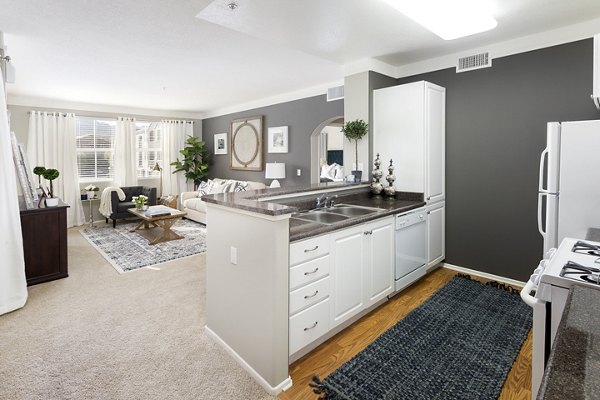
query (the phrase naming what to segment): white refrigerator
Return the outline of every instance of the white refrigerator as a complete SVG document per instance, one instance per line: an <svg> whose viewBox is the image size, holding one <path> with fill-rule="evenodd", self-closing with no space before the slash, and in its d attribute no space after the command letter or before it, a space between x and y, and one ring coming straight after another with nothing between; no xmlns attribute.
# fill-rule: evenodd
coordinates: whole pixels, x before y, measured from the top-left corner
<svg viewBox="0 0 600 400"><path fill-rule="evenodd" d="M600 120L588 121L564 122L551 122L547 124L547 146L541 154L539 174L538 217L538 228L544 240L544 255L550 248L556 248L564 237L585 238L588 227L600 228Z"/></svg>

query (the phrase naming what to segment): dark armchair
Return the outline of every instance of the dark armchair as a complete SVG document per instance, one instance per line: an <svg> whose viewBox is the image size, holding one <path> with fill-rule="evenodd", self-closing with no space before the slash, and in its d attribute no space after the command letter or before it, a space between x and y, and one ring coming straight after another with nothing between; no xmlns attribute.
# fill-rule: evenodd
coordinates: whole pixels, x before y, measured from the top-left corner
<svg viewBox="0 0 600 400"><path fill-rule="evenodd" d="M116 220L126 218L132 217L132 214L127 211L127 209L135 207L135 203L133 202L132 197L142 195L142 194L148 197L147 204L150 206L157 204L157 189L153 187L135 186L131 186L129 187L121 187L121 188L125 194L125 200L121 201L120 202L117 191L111 191L111 200L112 210L110 218L113 222L113 228L116 227ZM106 222L108 223L108 218L106 218Z"/></svg>

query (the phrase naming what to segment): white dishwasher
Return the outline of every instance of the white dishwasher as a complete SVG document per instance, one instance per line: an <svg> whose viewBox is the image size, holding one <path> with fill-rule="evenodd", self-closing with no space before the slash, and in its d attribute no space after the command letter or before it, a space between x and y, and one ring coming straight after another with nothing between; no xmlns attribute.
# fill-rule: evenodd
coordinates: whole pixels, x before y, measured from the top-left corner
<svg viewBox="0 0 600 400"><path fill-rule="evenodd" d="M414 210L396 215L395 220L395 291L401 290L425 274L426 254L426 226L427 214L424 207Z"/></svg>

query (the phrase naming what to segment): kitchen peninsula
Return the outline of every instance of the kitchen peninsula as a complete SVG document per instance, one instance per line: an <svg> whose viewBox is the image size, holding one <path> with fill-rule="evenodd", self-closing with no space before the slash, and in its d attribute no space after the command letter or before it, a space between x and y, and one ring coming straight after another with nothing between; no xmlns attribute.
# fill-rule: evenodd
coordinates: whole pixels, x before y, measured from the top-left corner
<svg viewBox="0 0 600 400"><path fill-rule="evenodd" d="M314 293L318 304L307 308L323 313L327 323L312 331L310 326L303 328L304 332L319 332L314 342L318 343L337 332L386 300L393 287L393 215L424 206L423 193L397 194L396 198L371 197L367 185L328 184L301 188L264 189L250 192L224 193L203 197L207 204L208 247L207 260L207 332L220 344L270 393L276 394L292 385L288 372L289 357L311 348L310 343L295 339L290 327L297 321L290 317L296 306L290 293L295 280L291 273L290 265L300 264L309 267L314 260L334 258L335 253L329 254L330 237L346 230L365 229L364 238L389 248L383 252L387 262L381 264L388 270L377 272L379 276L389 280L388 289L371 302L367 300L334 323L327 325L334 316L335 294L326 291L342 279L344 271L327 269L330 264L299 274L304 277L318 270L326 275L317 282L328 287ZM370 211L365 215L335 218L338 222L319 223L303 219L296 213L316 207L316 198L337 204L336 212L344 204ZM367 274L363 273L366 284L370 282ZM317 297L324 293L328 296L323 299ZM379 227L382 236L377 236Z"/></svg>

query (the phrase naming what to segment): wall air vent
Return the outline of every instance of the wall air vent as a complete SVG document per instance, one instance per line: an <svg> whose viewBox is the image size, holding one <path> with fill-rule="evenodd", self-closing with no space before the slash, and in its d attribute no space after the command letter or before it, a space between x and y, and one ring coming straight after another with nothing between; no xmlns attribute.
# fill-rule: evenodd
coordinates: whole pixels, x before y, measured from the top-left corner
<svg viewBox="0 0 600 400"><path fill-rule="evenodd" d="M470 71L472 70L491 67L492 65L492 59L489 52L486 52L477 54L459 58L456 69L456 73Z"/></svg>
<svg viewBox="0 0 600 400"><path fill-rule="evenodd" d="M344 98L344 85L336 87L328 88L327 91L327 102L342 99Z"/></svg>

